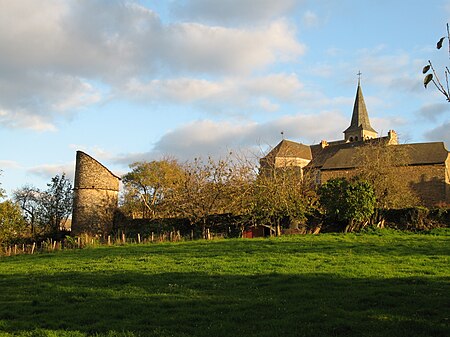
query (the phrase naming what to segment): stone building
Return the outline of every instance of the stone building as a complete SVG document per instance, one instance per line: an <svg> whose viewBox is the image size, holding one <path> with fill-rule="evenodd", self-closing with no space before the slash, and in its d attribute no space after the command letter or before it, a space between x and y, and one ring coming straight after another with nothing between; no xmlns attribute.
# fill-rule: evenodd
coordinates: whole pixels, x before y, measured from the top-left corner
<svg viewBox="0 0 450 337"><path fill-rule="evenodd" d="M119 182L120 178L114 174L99 162L87 154L81 151L77 151L76 156L76 164L74 186L74 194L72 220L72 225L71 229L73 234L77 235L85 233L92 235L104 235L112 231L114 214L117 208L118 204Z"/></svg>
<svg viewBox="0 0 450 337"><path fill-rule="evenodd" d="M371 126L360 83L358 82L356 96L350 125L344 132L344 139L342 140L328 142L323 140L320 144L306 145L284 139L268 153L265 157L260 160L261 172L269 172L281 168L299 168L302 175L307 169L315 173L315 181L319 184L333 178L342 177L350 177L356 174L357 169L362 166L362 162L358 162L358 150L365 146L372 145L376 146L385 145L390 150L404 154L404 161L395 167L398 173L396 178L413 191L424 206L433 206L450 202L450 155L443 142L438 142L407 144L398 144L397 133L391 129L386 137L378 137L376 132Z"/></svg>

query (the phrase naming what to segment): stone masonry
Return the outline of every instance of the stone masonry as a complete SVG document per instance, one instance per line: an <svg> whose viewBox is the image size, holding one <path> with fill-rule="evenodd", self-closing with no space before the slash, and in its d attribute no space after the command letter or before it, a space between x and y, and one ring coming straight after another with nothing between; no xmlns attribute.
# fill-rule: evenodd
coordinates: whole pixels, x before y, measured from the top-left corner
<svg viewBox="0 0 450 337"><path fill-rule="evenodd" d="M72 226L71 230L73 235L87 234L94 235L106 235L112 230L113 224L114 213L117 208L118 204L119 182L120 178L114 174L99 162L87 154L81 151L77 151L76 160L72 222Z"/></svg>

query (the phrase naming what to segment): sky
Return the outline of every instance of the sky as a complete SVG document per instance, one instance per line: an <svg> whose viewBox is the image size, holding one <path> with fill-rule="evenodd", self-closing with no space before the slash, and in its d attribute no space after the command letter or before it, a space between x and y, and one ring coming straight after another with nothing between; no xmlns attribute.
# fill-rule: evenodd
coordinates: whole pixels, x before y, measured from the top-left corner
<svg viewBox="0 0 450 337"><path fill-rule="evenodd" d="M446 23L450 21L450 0L399 1L385 0L159 0L138 1L92 0L0 0L0 184L10 198L13 191L28 184L43 189L54 175L64 173L73 178L76 151L81 150L91 155L118 175L127 173L132 162L173 157L182 161L211 155L219 158L232 150L257 158L284 138L307 144L343 139L343 131L349 126L360 70L362 89L372 126L384 137L391 128L397 132L401 143L440 141L450 144L450 103L433 87L424 88L422 69L430 59L439 75L450 62L447 46L438 51L435 46L439 38L446 35Z"/></svg>

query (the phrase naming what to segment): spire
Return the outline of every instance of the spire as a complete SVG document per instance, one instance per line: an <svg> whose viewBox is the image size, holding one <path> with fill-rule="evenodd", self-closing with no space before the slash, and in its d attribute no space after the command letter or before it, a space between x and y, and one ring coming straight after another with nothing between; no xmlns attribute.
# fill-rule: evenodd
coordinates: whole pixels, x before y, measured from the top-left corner
<svg viewBox="0 0 450 337"><path fill-rule="evenodd" d="M361 73L359 71L358 76L359 76L358 81L358 85L355 100L352 117L350 126L343 132L346 133L356 131L367 131L376 133L376 131L371 127L368 114L365 103L361 88L360 81L360 77Z"/></svg>

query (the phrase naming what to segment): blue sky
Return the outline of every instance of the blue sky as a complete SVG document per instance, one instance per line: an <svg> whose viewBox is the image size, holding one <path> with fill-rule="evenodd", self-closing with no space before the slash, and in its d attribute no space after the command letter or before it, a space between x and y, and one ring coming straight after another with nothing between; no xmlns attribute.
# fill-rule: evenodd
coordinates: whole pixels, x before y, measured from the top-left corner
<svg viewBox="0 0 450 337"><path fill-rule="evenodd" d="M397 130L401 142L444 141L450 145L450 104L433 88L423 89L421 69L430 58L439 72L450 63L446 49L436 51L435 44L445 33L450 14L450 1L438 0L417 1L285 0L82 1L22 0L0 0L0 153L1 185L8 193L27 184L43 188L53 175L64 172L72 177L76 150L82 150L92 155L119 175L125 173L132 162L170 156L185 160L199 156L220 155L229 151L250 151L254 156L279 142L282 130L286 138L308 144L326 140L343 139L342 131L349 126L356 88L358 70L362 72L361 83L372 126L383 136L391 129Z"/></svg>

